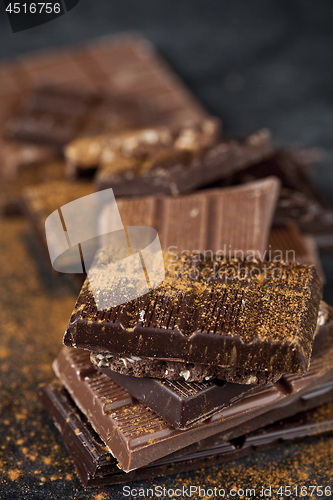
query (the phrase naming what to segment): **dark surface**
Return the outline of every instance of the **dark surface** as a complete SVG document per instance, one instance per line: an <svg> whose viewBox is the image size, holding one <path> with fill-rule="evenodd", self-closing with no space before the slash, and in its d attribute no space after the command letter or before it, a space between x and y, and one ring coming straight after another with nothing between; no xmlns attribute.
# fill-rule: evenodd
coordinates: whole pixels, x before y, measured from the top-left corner
<svg viewBox="0 0 333 500"><path fill-rule="evenodd" d="M284 144L302 142L323 147L329 152L324 163L313 175L328 199L333 203L333 148L331 140L333 125L333 67L331 63L333 50L332 16L333 6L332 1L294 0L248 1L202 0L125 0L107 1L81 0L73 10L58 19L36 28L13 34L1 3L0 8L0 59L52 46L61 46L129 29L139 30L146 34L211 112L222 117L227 134L246 134L264 126L271 128L275 139ZM6 397L1 425L1 441L10 443L5 455L12 478L0 472L1 499L89 498L101 500L123 498L121 487L95 491L84 490L76 477L61 440L51 421L41 409L33 395L38 382L52 378L50 363L60 346L61 336L75 299L75 293L71 294L50 275L36 244L31 241L30 228L18 221L15 231L6 223L1 229L1 263L14 253L12 245L18 245L14 257L25 262L23 271L12 271L7 265L1 268L1 332L9 335L8 345L16 354L8 359L2 356L1 373ZM160 485L173 488L189 485L236 487L267 487L272 484L275 492L280 485L332 484L333 444L331 439L311 441L308 445L286 446L261 454L255 461L251 458L232 464L147 482L146 486ZM327 279L324 299L333 304L333 260L331 254L321 256ZM37 460L28 459L17 442L24 439L37 454ZM57 447L58 462L48 465L47 457L53 447ZM41 349L41 342L53 334L53 346ZM39 365L28 357L33 348L42 361ZM22 460L26 464L21 475L16 479L16 468ZM44 437L44 441L37 440L29 434L37 429ZM18 367L16 374L5 371L6 365ZM29 366L33 374L29 379L24 370ZM15 388L19 388L19 401L12 394ZM16 291L20 283L28 295ZM38 331L41 315L45 331ZM22 419L22 409L28 409L28 414ZM26 306L18 311L23 300ZM143 484L135 482L134 487L138 488ZM58 479L49 479L56 473ZM37 279L31 276L37 271Z"/></svg>

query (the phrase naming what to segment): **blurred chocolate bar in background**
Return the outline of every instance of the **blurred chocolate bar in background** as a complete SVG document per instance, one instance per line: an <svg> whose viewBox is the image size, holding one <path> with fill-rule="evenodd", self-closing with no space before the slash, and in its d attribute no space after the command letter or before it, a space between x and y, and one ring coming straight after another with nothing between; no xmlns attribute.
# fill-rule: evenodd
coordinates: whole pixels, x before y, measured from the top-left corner
<svg viewBox="0 0 333 500"><path fill-rule="evenodd" d="M153 47L147 40L137 35L104 38L94 43L84 44L76 48L41 52L18 57L10 62L0 65L1 84L0 91L0 130L1 134L0 155L0 212L11 214L19 211L19 197L23 187L64 177L64 164L61 159L56 168L50 167L58 157L61 146L79 134L90 134L119 131L127 127L162 124L168 126L178 126L187 121L198 122L210 116L164 61L158 56ZM44 173L45 168L52 171L52 177Z"/></svg>
<svg viewBox="0 0 333 500"><path fill-rule="evenodd" d="M154 111L149 112L149 104L139 100L132 100L99 93L95 93L74 88L49 85L35 88L23 98L17 110L7 122L4 133L5 137L13 140L30 142L36 144L45 144L61 151L65 145L79 135L106 133L117 133L128 128L141 127L147 124L154 123Z"/></svg>
<svg viewBox="0 0 333 500"><path fill-rule="evenodd" d="M129 125L125 130L118 129L118 133L99 134L92 136L86 136L76 139L68 144L65 149L65 155L67 163L66 173L71 177L80 177L90 171L94 172L99 169L107 170L112 178L115 177L115 183L111 178L111 184L116 184L118 175L124 174L123 183L130 182L141 175L145 171L155 168L166 169L171 167L172 163L190 163L193 154L202 152L216 143L220 134L220 125L217 119L210 118L199 121L189 121L172 126L153 126L149 128L139 127L135 129ZM143 191L137 190L139 194L147 194ZM159 184L155 182L156 186L157 189Z"/></svg>
<svg viewBox="0 0 333 500"><path fill-rule="evenodd" d="M200 136L196 138L189 127L189 134L185 128L183 136L187 140L182 141L182 131L173 145L150 153L142 157L127 153L118 159L116 154L111 150L114 160L102 163L96 174L96 183L97 189L113 188L115 195L122 196L134 196L154 194L162 194L177 195L195 190L210 183L227 177L238 171L248 167L270 157L275 152L268 130L262 130L252 134L243 141L225 138L216 143L216 133L214 128L210 145L207 140L205 147L198 147ZM212 129L212 122L205 121L202 126L203 130L202 135L208 135L204 128L206 123ZM192 135L194 139L188 140L188 135Z"/></svg>

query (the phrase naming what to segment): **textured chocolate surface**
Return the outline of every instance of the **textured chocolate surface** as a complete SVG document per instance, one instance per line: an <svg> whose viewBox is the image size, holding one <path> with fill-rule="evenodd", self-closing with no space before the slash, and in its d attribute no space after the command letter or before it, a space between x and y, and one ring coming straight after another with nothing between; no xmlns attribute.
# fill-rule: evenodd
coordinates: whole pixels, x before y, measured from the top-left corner
<svg viewBox="0 0 333 500"><path fill-rule="evenodd" d="M106 485L119 484L178 473L233 460L291 440L300 439L311 436L315 436L333 431L333 403L327 403L322 407L311 409L317 404L321 404L332 399L333 391L331 390L315 398L308 397L302 400L303 412L288 418L295 410L292 404L284 407L285 419L280 415L279 422L259 429L233 440L227 440L211 446L205 446L204 441L198 449L189 453L185 448L180 456L168 456L154 463L127 473L119 470L114 459L103 442L95 432L85 417L75 405L64 388L57 381L47 386L40 386L38 392L39 397L63 437L66 446L72 458L79 476L83 484L88 487ZM259 419L264 427L266 418L262 415ZM299 405L294 403L295 408L299 409Z"/></svg>
<svg viewBox="0 0 333 500"><path fill-rule="evenodd" d="M275 383L283 375L278 373L264 372L254 372L240 368L233 369L226 369L217 365L208 365L162 360L157 360L153 358L140 358L136 356L126 356L112 354L91 352L90 357L92 363L97 367L101 369L106 368L123 375L128 375L136 377L151 377L167 379L173 381L184 380L188 382L200 382L215 379L221 379L231 383L260 385L261 384ZM317 330L333 317L333 309L329 307L323 300L320 305L317 321Z"/></svg>
<svg viewBox="0 0 333 500"><path fill-rule="evenodd" d="M166 250L172 246L179 250L198 250L202 252L209 249L213 252L222 251L233 254L234 250L258 252L258 257L262 256L266 247L270 227L278 195L278 183L274 178L234 188L212 190L179 197L146 197L126 199L117 199L117 206L124 226L150 226L158 231L162 247ZM45 220L54 210L78 198L94 192L92 183L75 181L71 182L65 180L26 188L23 193L23 202L25 214L29 217L38 236L46 249L45 228ZM100 221L101 232L108 232L112 226L112 220L106 217ZM236 211L243 216L237 218L237 224L233 223Z"/></svg>
<svg viewBox="0 0 333 500"><path fill-rule="evenodd" d="M333 378L332 360L332 322L322 327L316 339L318 353L312 360L309 372L303 375L284 375L282 379L275 384L255 389L241 400L222 410L203 422L198 424L192 428L180 431L171 426L142 404L132 398L128 392L118 386L105 375L98 372L91 363L87 352L63 348L53 365L55 372L71 395L75 402L119 462L121 468L126 471L140 467L223 431L227 440L230 436L237 437L237 425L240 436L246 432L246 422L257 421L259 416L270 412L274 421L279 418L279 408L293 402L310 391L321 386Z"/></svg>
<svg viewBox="0 0 333 500"><path fill-rule="evenodd" d="M91 352L91 361L97 368L108 368L123 375L127 375L137 377L146 377L161 378L173 381L184 380L188 382L200 382L215 379L224 380L231 383L260 385L265 384L274 383L280 378L282 374L265 371L253 371L240 368L229 369L216 365L186 363L133 356L126 356L104 353L97 353Z"/></svg>
<svg viewBox="0 0 333 500"><path fill-rule="evenodd" d="M172 268L166 263L166 278L162 284L143 297L103 311L98 312L88 278L84 283L64 337L64 345L97 351L207 364L215 364L230 368L240 367L254 371L289 372L307 371L310 357L322 291L322 287L314 266L267 262L234 260L190 262L193 255L183 256L185 260L172 261ZM90 271L90 279L94 279L94 286L98 286L100 274L105 280L105 264L111 256L109 248L99 252ZM109 289L101 290L99 298L107 297L113 283L110 276Z"/></svg>
<svg viewBox="0 0 333 500"><path fill-rule="evenodd" d="M207 150L199 151L192 153L181 150L182 154L176 149L149 155L142 162L125 156L125 160L111 163L98 171L96 175L96 185L98 189L112 188L117 196L136 196L152 194L167 194L176 195L184 193L226 177L273 155L274 150L269 134L265 129L251 135L243 142L229 139L225 139L220 143Z"/></svg>
<svg viewBox="0 0 333 500"><path fill-rule="evenodd" d="M122 375L107 368L98 369L117 384L125 389L135 398L139 400L164 419L166 422L179 429L184 429L189 427L198 422L205 420L221 409L232 404L254 388L250 385L244 385L228 383L224 381L208 381L200 382L172 381L153 378L140 378L126 375Z"/></svg>
<svg viewBox="0 0 333 500"><path fill-rule="evenodd" d="M147 197L128 199L118 199L117 204L124 226L145 225L155 228L158 232L161 243L163 249L175 252L181 252L185 250L202 252L209 251L234 255L235 251L240 251L247 255L247 251L254 252L257 257L262 256L266 247L269 232L279 192L279 182L273 177L259 182L249 183L248 185L234 188L211 190L180 197ZM105 217L101 225L101 229L105 228L105 233L112 225L112 219Z"/></svg>

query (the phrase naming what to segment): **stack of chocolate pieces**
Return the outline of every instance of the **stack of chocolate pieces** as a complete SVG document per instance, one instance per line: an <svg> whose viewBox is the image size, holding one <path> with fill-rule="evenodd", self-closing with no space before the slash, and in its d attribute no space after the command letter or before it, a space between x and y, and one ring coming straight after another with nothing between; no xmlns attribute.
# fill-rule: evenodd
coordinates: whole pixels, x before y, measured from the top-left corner
<svg viewBox="0 0 333 500"><path fill-rule="evenodd" d="M99 249L79 296L64 337L64 346L52 366L59 381L39 388L40 398L61 431L82 480L86 485L114 484L190 470L239 457L273 445L281 439L292 439L329 430L331 423L310 421L311 413L294 418L295 415L333 401L333 311L321 301L322 285L314 265L265 259L268 246L274 254L281 239L293 241L297 253L306 259L301 237L292 225L270 231L279 192L279 181L274 177L242 186L203 192L179 197L144 197L119 200L118 208L125 226L150 224L158 229L164 256L166 276L162 283L145 295L110 308L97 307L117 283L108 275L108 288L103 287L108 262L112 262L114 247L103 246ZM110 228L113 223L104 216L101 227ZM207 224L208 213L215 225ZM243 258L235 257L237 251L243 253Z"/></svg>
<svg viewBox="0 0 333 500"><path fill-rule="evenodd" d="M112 188L123 227L147 226L157 230L163 253L164 280L155 287L146 266L147 291L111 306L108 301L120 280L106 270L116 257L107 237L115 224L112 209L96 220L102 236L93 263L74 276L71 254L67 260L69 274L81 290L64 336L64 345L53 365L58 380L39 388L39 397L61 432L83 484L90 486L121 483L186 471L231 460L285 441L333 430L333 422L313 409L333 403L333 310L321 300L323 276L316 250L333 248L333 209L314 188L308 169L318 160L312 151L277 151L267 130L260 130L241 140L221 135L221 121L208 114L145 39L134 36L108 42L103 41L63 52L22 58L4 67L5 85L0 91L1 113L0 207L8 214L22 207L46 251L45 222L52 212L66 213L61 208L96 191ZM72 239L64 215L61 221L68 242ZM127 248L130 256L141 255L140 249ZM82 253L83 242L73 246Z"/></svg>
<svg viewBox="0 0 333 500"><path fill-rule="evenodd" d="M60 381L39 388L40 398L61 431L81 478L86 485L114 484L179 472L239 457L275 444L280 441L316 434L332 429L332 422L309 420L312 413L302 413L333 401L333 311L321 301L321 284L314 267L300 264L271 264L227 259L206 264L204 269L218 270L218 279L212 276L194 281L189 278L193 266L179 262L183 277L176 280L168 274L161 285L144 297L103 311L98 312L88 279L84 284L64 337L65 345L54 362L54 371ZM98 268L109 249L105 247L94 263L93 269ZM230 269L237 269L240 264L244 274L235 278L230 277ZM250 272L256 270L250 279L245 276L245 269ZM273 278L276 270L281 271L281 279Z"/></svg>

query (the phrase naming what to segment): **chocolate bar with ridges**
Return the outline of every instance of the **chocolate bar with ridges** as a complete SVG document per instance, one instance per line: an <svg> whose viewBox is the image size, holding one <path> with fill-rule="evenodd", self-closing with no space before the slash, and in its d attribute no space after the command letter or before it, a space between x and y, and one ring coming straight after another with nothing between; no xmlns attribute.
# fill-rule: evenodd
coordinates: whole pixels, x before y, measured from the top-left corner
<svg viewBox="0 0 333 500"><path fill-rule="evenodd" d="M242 252L246 257L248 251L260 258L266 248L269 231L279 193L279 183L274 177L258 182L250 183L246 186L219 190L210 190L185 196L175 197L147 197L117 200L117 206L124 226L150 226L157 230L161 242L162 248L171 252L194 251L234 255L235 251ZM105 233L112 225L111 215L109 219L104 217L101 229L105 228ZM239 214L235 223L235 213Z"/></svg>
<svg viewBox="0 0 333 500"><path fill-rule="evenodd" d="M117 199L117 206L124 226L147 226L155 228L158 232L162 247L165 251L171 246L170 251L197 250L203 252L208 249L213 252L224 251L232 255L235 250L254 252L259 258L263 253L267 245L268 234L278 195L278 182L273 178L255 182L239 188L217 189L179 197L145 197L125 199ZM47 251L45 235L45 219L54 211L68 203L93 192L93 184L87 181L59 181L36 186L32 186L24 190L23 197L24 212L31 221L38 236ZM108 232L112 226L112 217L104 217L100 222L101 233ZM236 230L232 215L235 211L242 216L238 218ZM230 217L223 217L226 213Z"/></svg>
<svg viewBox="0 0 333 500"><path fill-rule="evenodd" d="M240 435L244 433L244 426L248 420L257 420L260 415L270 412L278 418L278 408L293 402L310 391L321 386L333 378L332 361L333 357L332 342L332 323L322 327L317 343L323 336L327 338L331 347L320 353L312 359L310 369L305 375L287 375L275 384L255 389L231 406L220 411L213 416L189 429L178 430L171 426L142 404L135 400L129 404L124 403L129 396L128 392L120 388L104 374L98 372L90 362L88 352L63 348L53 365L56 374L69 392L80 409L87 417L90 423L118 461L122 470L129 471L147 464L223 431L229 436L237 426L241 426Z"/></svg>
<svg viewBox="0 0 333 500"><path fill-rule="evenodd" d="M205 110L188 91L182 82L162 60L148 41L138 36L120 36L76 48L37 54L30 54L20 58L18 62L4 68L4 74L9 77L11 91L20 94L25 90L32 88L32 94L26 93L21 105L9 122L7 128L8 135L19 139L28 138L50 140L49 132L54 130L53 141L58 145L73 137L73 133L77 128L80 119L86 117L86 112L92 102L99 95L107 93L115 97L103 103L102 118L99 105L91 117L91 123L88 129L92 132L108 131L108 127L100 127L101 121L109 123L111 115L123 115L131 118L130 124L136 126L142 125L147 119L137 121L138 113L134 114L135 108L143 108L146 101L150 103L144 114L148 114L156 120L170 125L188 120L199 120L207 116ZM168 101L165 111L160 108L160 99ZM13 79L11 73L12 65L19 76ZM68 117L67 121L60 120L60 115ZM118 104L122 102L133 104L124 106ZM141 87L138 86L138 78L141 82ZM99 125L96 129L96 117ZM57 120L60 127L55 127Z"/></svg>
<svg viewBox="0 0 333 500"><path fill-rule="evenodd" d="M264 414L257 420L258 430L242 435L235 439L228 439L223 442L206 444L204 439L196 450L184 449L181 454L175 454L167 456L160 460L128 473L119 470L114 459L103 442L95 432L85 417L75 405L64 388L57 381L49 385L39 387L38 392L39 398L63 436L64 442L71 456L78 474L84 486L88 487L121 484L175 474L231 461L282 443L286 443L298 439L333 432L333 406L331 402L333 395L332 389L315 398L306 398L299 406L299 401L283 407L278 422L267 426L267 418ZM291 417L296 411L303 411Z"/></svg>
<svg viewBox="0 0 333 500"><path fill-rule="evenodd" d="M276 262L245 261L238 259L208 261L204 258L198 263L196 254L193 268L193 254L185 257L186 261L179 259L170 270L166 260L166 278L161 285L142 297L104 311L98 311L88 278L84 283L64 336L64 344L71 347L83 348L96 351L206 364L215 364L231 368L240 367L254 371L264 370L283 373L302 372L308 369L322 291L322 286L314 266ZM105 265L113 250L106 248L98 253L89 275L97 287L100 273L105 274ZM109 292L100 287L100 298ZM196 280L192 279L194 269Z"/></svg>
<svg viewBox="0 0 333 500"><path fill-rule="evenodd" d="M242 368L227 369L218 365L209 365L189 363L183 363L175 361L160 360L153 358L148 358L91 352L90 355L91 362L99 369L107 368L122 375L128 375L132 378L152 377L153 378L166 379L172 381L184 380L188 382L199 382L218 379L223 380L230 383L260 385L274 383L278 381L282 374L269 372L265 371L261 372L257 371L253 372ZM329 307L323 300L320 305L317 321L316 331L327 322L332 315L333 308ZM121 385L121 379L117 382ZM137 398L144 402L145 400Z"/></svg>
<svg viewBox="0 0 333 500"><path fill-rule="evenodd" d="M117 384L127 390L132 396L140 401L154 411L166 421L176 428L180 429L184 429L194 425L196 423L206 419L221 409L234 403L237 399L241 399L244 395L254 388L254 386L229 383L222 380L206 381L200 382L170 381L165 379L147 378L139 378L131 376L119 374L107 368L101 368L98 370L105 374Z"/></svg>

